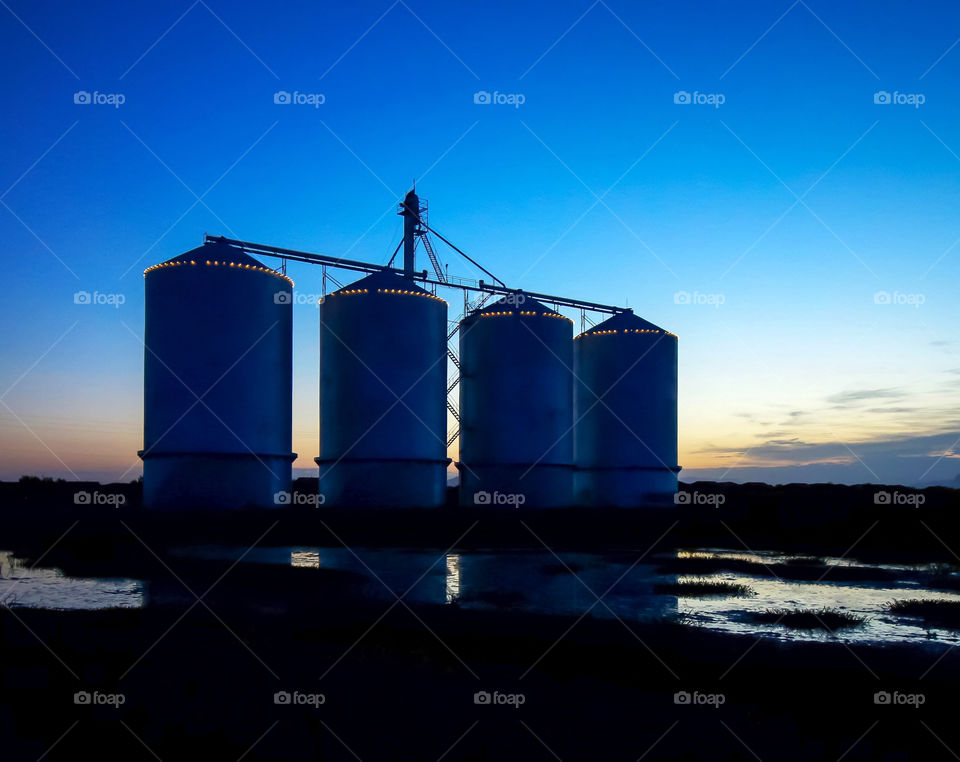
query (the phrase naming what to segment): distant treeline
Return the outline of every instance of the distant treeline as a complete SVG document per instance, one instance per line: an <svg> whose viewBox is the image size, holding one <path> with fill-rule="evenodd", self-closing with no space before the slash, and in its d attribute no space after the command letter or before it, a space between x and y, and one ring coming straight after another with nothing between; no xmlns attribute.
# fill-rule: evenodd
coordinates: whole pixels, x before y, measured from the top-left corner
<svg viewBox="0 0 960 762"><path fill-rule="evenodd" d="M873 554L960 563L960 490L943 487L913 489L895 485L786 484L695 482L682 484L673 508L615 510L570 508L545 511L484 507L457 508L456 488L449 488L448 508L408 511L302 506L231 512L227 522L222 514L195 507L180 514L158 514L141 511L141 482L105 484L24 477L18 482L0 482L0 515L8 535L17 527L29 536L80 519L90 532L112 532L117 519L134 521L146 531L169 532L171 537L225 541L281 519L271 534L272 543L323 545L345 543L446 547L464 535L458 547L542 547L541 540L554 548L613 549L644 549L656 541L659 547L722 547L747 550L774 549L819 554L864 556ZM294 480L294 492L316 494L317 479L305 478Z"/></svg>

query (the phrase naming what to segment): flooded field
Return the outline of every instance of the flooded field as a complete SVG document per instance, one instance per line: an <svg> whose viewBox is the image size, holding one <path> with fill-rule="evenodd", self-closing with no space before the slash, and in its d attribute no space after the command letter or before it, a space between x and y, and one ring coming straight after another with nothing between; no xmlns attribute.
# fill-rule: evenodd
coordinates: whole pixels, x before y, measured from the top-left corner
<svg viewBox="0 0 960 762"><path fill-rule="evenodd" d="M788 640L838 640L850 643L960 644L960 630L928 624L918 618L891 613L886 606L892 601L906 599L960 601L957 570L943 565L868 564L850 558L798 557L775 551L743 552L719 548L689 549L647 556L619 554L486 551L441 554L424 550L358 549L323 547L239 548L216 546L194 546L178 549L176 556L185 560L237 561L250 568L266 564L308 569L333 569L357 575L359 597L390 602L399 597L410 604L443 604L474 610L491 610L634 621L676 619L692 627ZM0 552L0 605L67 610L139 607L162 601L177 586L126 579L68 577L55 568L32 568L9 552ZM800 610L831 611L863 621L841 629L796 629L778 621L762 622L756 618L768 611Z"/></svg>
<svg viewBox="0 0 960 762"><path fill-rule="evenodd" d="M0 551L0 605L13 608L20 607L40 608L58 610L91 610L111 608L130 608L144 605L144 582L127 579L97 579L68 577L56 568L31 567L7 551Z"/></svg>

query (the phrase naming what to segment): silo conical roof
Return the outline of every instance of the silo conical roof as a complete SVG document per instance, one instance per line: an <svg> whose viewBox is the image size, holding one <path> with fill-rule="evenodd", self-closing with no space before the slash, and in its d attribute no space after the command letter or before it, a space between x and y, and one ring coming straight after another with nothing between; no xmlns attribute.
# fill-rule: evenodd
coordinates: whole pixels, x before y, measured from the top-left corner
<svg viewBox="0 0 960 762"><path fill-rule="evenodd" d="M661 333L673 336L670 332L636 315L632 312L619 312L579 335L582 336L614 332L621 333Z"/></svg>
<svg viewBox="0 0 960 762"><path fill-rule="evenodd" d="M153 271L165 269L182 265L222 265L228 268L262 272L284 280L292 287L294 282L282 272L266 266L261 262L245 253L238 247L229 244L221 240L211 240L196 248L183 253L161 263L151 266L144 271L144 276Z"/></svg>
<svg viewBox="0 0 960 762"><path fill-rule="evenodd" d="M544 312L551 314L557 314L554 310L535 299L519 292L518 294L508 294L478 310L474 314L482 314L499 312L512 310L535 311L539 313Z"/></svg>
<svg viewBox="0 0 960 762"><path fill-rule="evenodd" d="M416 285L413 281L391 271L378 271L333 292L329 296L345 295L360 293L384 293L424 297L447 304L445 300Z"/></svg>
<svg viewBox="0 0 960 762"><path fill-rule="evenodd" d="M230 262L242 266L247 265L260 268L264 267L263 263L250 256L237 247L222 241L211 241L168 260L162 264L171 264L184 262L209 260L213 261Z"/></svg>
<svg viewBox="0 0 960 762"><path fill-rule="evenodd" d="M342 292L349 292L361 289L366 289L371 292L375 292L379 289L405 291L419 295L432 296L434 295L418 286L412 281L390 271L378 271L364 277L359 280L333 292L332 295Z"/></svg>

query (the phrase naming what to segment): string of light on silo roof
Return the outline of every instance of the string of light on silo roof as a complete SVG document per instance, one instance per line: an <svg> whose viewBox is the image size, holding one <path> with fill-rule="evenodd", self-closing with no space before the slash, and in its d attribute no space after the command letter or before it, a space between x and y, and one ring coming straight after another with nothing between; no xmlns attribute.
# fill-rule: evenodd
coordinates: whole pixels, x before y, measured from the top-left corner
<svg viewBox="0 0 960 762"><path fill-rule="evenodd" d="M223 266L238 269L263 272L281 278L289 283L291 287L295 285L293 280L284 274L269 268L247 264L215 260L207 260L203 263L207 266ZM189 264L194 266L198 264L196 260L183 261L170 261L157 264L146 269L143 273L144 278L150 272L155 270Z"/></svg>
<svg viewBox="0 0 960 762"><path fill-rule="evenodd" d="M542 316L562 319L572 323L573 321L561 314L549 312L544 312L538 313L535 311L521 311L516 313L523 316ZM479 313L481 317L489 317L510 316L515 314L513 311L496 311L492 312L483 312Z"/></svg>
<svg viewBox="0 0 960 762"><path fill-rule="evenodd" d="M679 338L670 332L657 329L613 329L599 331L593 330L584 332L574 337L575 340L588 336L596 336L616 334L626 335L627 334L662 334L674 338Z"/></svg>
<svg viewBox="0 0 960 762"><path fill-rule="evenodd" d="M441 302L445 305L448 305L448 302L440 297L434 295L427 292L401 289L386 289L378 288L377 293L419 296L432 299Z"/></svg>

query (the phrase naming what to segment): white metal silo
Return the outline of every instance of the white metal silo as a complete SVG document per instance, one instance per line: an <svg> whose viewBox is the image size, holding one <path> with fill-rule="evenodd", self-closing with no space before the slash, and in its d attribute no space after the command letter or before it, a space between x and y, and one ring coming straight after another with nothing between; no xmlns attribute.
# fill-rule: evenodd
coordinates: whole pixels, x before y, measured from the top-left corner
<svg viewBox="0 0 960 762"><path fill-rule="evenodd" d="M572 495L572 321L519 291L465 317L460 328L460 462L460 505L513 506L531 508L568 506Z"/></svg>
<svg viewBox="0 0 960 762"><path fill-rule="evenodd" d="M290 492L292 454L292 281L224 242L211 242L145 270L144 449L139 453L144 463L144 507L166 509L267 507L277 504L276 493Z"/></svg>
<svg viewBox="0 0 960 762"><path fill-rule="evenodd" d="M319 489L327 506L439 507L445 503L447 458L446 453L446 302L397 274L385 271L374 273L326 297L320 305L320 432Z"/></svg>
<svg viewBox="0 0 960 762"><path fill-rule="evenodd" d="M574 369L576 378L574 388L574 452L575 456L574 493L577 504L587 506L627 507L672 505L678 482L677 445L677 337L628 311L615 315L576 337L574 344Z"/></svg>

